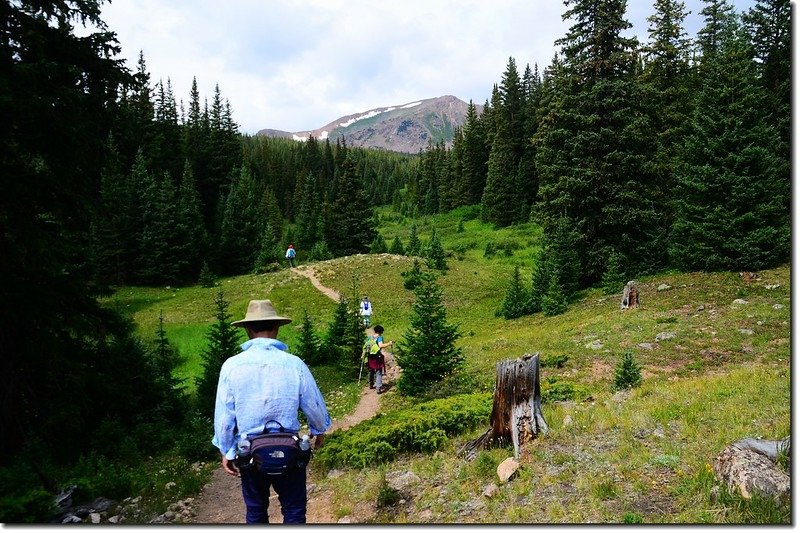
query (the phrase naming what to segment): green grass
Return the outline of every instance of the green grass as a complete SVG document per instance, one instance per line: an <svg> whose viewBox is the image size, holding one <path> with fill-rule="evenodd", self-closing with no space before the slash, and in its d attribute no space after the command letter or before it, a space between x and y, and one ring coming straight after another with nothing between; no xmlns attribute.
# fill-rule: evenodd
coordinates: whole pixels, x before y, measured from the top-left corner
<svg viewBox="0 0 800 533"><path fill-rule="evenodd" d="M541 229L532 223L496 230L478 220L474 207L416 220L421 243L426 244L434 226L448 254L449 270L440 278L448 319L459 327L469 392L490 392L494 386L496 362L534 352L562 363L541 368L543 389L552 384L568 384L581 393L570 401L544 403L544 414L551 431L531 445L531 459L523 462L523 470L491 499L480 496L487 484L497 480L494 469L511 452L507 449L487 450L472 464L454 455L458 447L484 430L455 437L433 454L404 455L386 466L387 471L412 470L424 480L410 503L378 514L374 521L418 523L421 512L430 511L435 522L530 523L755 523L783 523L789 520L786 510L761 501L743 502L728 494L712 502L713 475L707 469L726 445L746 436L779 439L790 433L790 270L788 265L759 273L763 280L745 284L736 273L690 273L666 272L639 278L641 308L619 310L620 295L605 295L598 289L585 290L563 315L548 318L539 314L508 321L495 316L515 265L520 267L523 281L529 284L533 258L541 243ZM191 380L198 372L207 327L213 322L214 289L123 288L105 302L130 313L143 336L153 339L161 310L168 336L186 359L177 374ZM350 296L356 282L358 297L368 294L375 308L374 323L384 324L386 340L400 340L408 328L413 294L403 287L400 273L411 267L412 258L381 254L342 258L313 264L322 284ZM281 329L281 337L292 349L304 308L314 317L318 333L323 334L336 304L313 288L307 279L284 272L228 278L221 281L234 320L243 316L248 299L268 298L295 323ZM314 479L320 490L333 489L337 517L374 503L383 478L376 469L345 468L344 476ZM334 418L350 412L358 399L357 368L343 372L333 367L312 368ZM625 351L630 349L642 369L643 385L619 396L611 391L614 369ZM397 235L406 245L412 220L380 208L380 232L388 243ZM419 400L392 393L381 396L381 410L389 414L418 406ZM489 243L499 252L487 258L484 253ZM656 341L657 334L674 333L673 339ZM472 510L470 501L483 501L485 506ZM656 289L663 282L673 287L663 292ZM737 297L747 300L747 305L732 304Z"/></svg>

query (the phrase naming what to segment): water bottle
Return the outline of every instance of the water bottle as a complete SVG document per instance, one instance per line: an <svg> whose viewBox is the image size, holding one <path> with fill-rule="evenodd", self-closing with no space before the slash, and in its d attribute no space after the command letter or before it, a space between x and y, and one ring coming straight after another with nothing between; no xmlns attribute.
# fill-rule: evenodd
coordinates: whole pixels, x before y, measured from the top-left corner
<svg viewBox="0 0 800 533"><path fill-rule="evenodd" d="M305 451L310 450L311 446L310 440L308 434L304 435L303 434L301 441L299 445L300 450Z"/></svg>
<svg viewBox="0 0 800 533"><path fill-rule="evenodd" d="M245 456L250 454L250 447L251 443L247 438L246 432L242 437L238 443L238 449L239 455Z"/></svg>

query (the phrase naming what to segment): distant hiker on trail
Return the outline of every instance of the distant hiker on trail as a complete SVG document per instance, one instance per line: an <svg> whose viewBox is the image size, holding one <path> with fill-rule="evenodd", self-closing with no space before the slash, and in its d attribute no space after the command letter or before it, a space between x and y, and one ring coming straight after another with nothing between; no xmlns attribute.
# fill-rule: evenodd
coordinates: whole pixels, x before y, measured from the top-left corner
<svg viewBox="0 0 800 533"><path fill-rule="evenodd" d="M285 256L288 261L290 269L291 268L295 267L295 262L296 252L292 244L289 244L288 248L286 252Z"/></svg>
<svg viewBox="0 0 800 533"><path fill-rule="evenodd" d="M383 336L384 328L380 325L375 325L373 329L374 335L369 336L367 340L367 362L369 373L369 381L370 389L377 389L377 394L381 394L385 391L383 387L382 379L385 371L385 358L382 349L389 346L393 346L394 341L384 342Z"/></svg>
<svg viewBox="0 0 800 533"><path fill-rule="evenodd" d="M371 302L370 302L369 298L365 295L360 305L360 313L362 317L365 328L370 326L371 316L373 311Z"/></svg>
<svg viewBox="0 0 800 533"><path fill-rule="evenodd" d="M315 448L320 448L331 422L323 397L309 369L301 359L287 352L287 345L277 340L279 327L292 321L277 314L270 300L250 300L245 318L231 324L245 328L249 340L242 345L242 352L226 360L221 367L215 406L213 443L221 452L222 469L232 476L240 475L247 523L268 523L268 508L271 486L278 495L284 523L305 523L307 503L306 488L306 465L310 457L310 442L297 438L300 428L298 409L302 410L306 417Z"/></svg>

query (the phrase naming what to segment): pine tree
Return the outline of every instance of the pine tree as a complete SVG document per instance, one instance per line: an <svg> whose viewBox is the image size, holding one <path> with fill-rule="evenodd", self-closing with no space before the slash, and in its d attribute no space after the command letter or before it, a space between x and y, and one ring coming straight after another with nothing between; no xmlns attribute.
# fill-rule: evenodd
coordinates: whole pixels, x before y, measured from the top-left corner
<svg viewBox="0 0 800 533"><path fill-rule="evenodd" d="M374 254L378 254L387 253L388 249L384 237L377 232L375 237L370 245L369 253Z"/></svg>
<svg viewBox="0 0 800 533"><path fill-rule="evenodd" d="M416 224L412 223L409 236L409 241L407 249L407 255L412 256L419 256L421 244L417 232L417 228Z"/></svg>
<svg viewBox="0 0 800 533"><path fill-rule="evenodd" d="M632 351L626 349L621 360L615 369L614 379L612 387L613 392L625 389L630 389L641 385L641 368L635 359Z"/></svg>
<svg viewBox="0 0 800 533"><path fill-rule="evenodd" d="M172 345L167 337L164 325L163 310L159 314L159 322L152 354L154 369L154 373L156 377L158 399L161 415L173 423L180 422L183 413L187 407L183 380L174 376L174 371L182 361L176 347Z"/></svg>
<svg viewBox="0 0 800 533"><path fill-rule="evenodd" d="M231 325L232 318L228 311L229 303L224 299L224 295L221 291L216 294L214 299L216 323L211 325L206 335L207 346L202 355L202 375L196 379L196 395L198 412L203 416L213 417L216 394L221 366L228 358L240 352L239 333L237 326Z"/></svg>
<svg viewBox="0 0 800 533"><path fill-rule="evenodd" d="M405 249L399 237L400 236L395 236L389 249L389 253L397 255L405 255L406 253Z"/></svg>
<svg viewBox="0 0 800 533"><path fill-rule="evenodd" d="M616 253L612 253L609 257L606 270L603 275L602 280L602 287L605 294L615 294L619 293L621 288L625 283L625 276L622 268L622 263L620 255Z"/></svg>
<svg viewBox="0 0 800 533"><path fill-rule="evenodd" d="M441 271L444 271L448 269L445 252L435 228L432 228L431 238L428 246L426 249L426 254L425 261L428 268Z"/></svg>
<svg viewBox="0 0 800 533"><path fill-rule="evenodd" d="M179 247L177 239L186 236L175 232L177 225L177 192L170 176L165 172L158 176L145 173L145 185L141 192L141 223L138 235L138 250L136 278L139 282L149 285L177 283L181 281L181 273L188 270L186 259Z"/></svg>
<svg viewBox="0 0 800 533"><path fill-rule="evenodd" d="M461 173L461 205L475 205L480 203L486 183L486 172L488 156L486 136L483 124L479 119L475 104L470 100L467 110L463 132L464 138L464 149Z"/></svg>
<svg viewBox="0 0 800 533"><path fill-rule="evenodd" d="M241 274L252 270L259 250L257 240L254 245L253 239L262 235L262 222L264 218L263 212L260 208L263 191L253 179L251 173L247 168L243 168L238 179L234 182L224 204L224 213L219 234L219 241L217 253L221 274Z"/></svg>
<svg viewBox="0 0 800 533"><path fill-rule="evenodd" d="M568 305L567 296L562 285L559 280L560 276L560 271L555 268L548 282L547 290L543 296L541 303L542 311L545 316L555 316L563 313L567 309Z"/></svg>
<svg viewBox="0 0 800 533"><path fill-rule="evenodd" d="M356 162L353 156L343 162L342 169L337 176L336 196L328 212L324 227L326 242L336 256L352 255L367 252L376 232L373 226L373 209L368 201L362 184L356 174Z"/></svg>
<svg viewBox="0 0 800 533"><path fill-rule="evenodd" d="M767 108L746 36L734 16L720 16L729 10L716 3L707 9L707 23L704 28L703 55L700 70L703 82L689 134L681 146L681 162L676 171L676 212L671 234L670 255L678 267L689 270L759 270L788 261L790 246L790 227L788 163L781 155L780 135L765 115Z"/></svg>
<svg viewBox="0 0 800 533"><path fill-rule="evenodd" d="M521 190L519 170L523 152L524 122L524 98L520 78L513 57L509 59L499 90L499 104L493 110L494 130L488 162L488 168L486 184L481 201L481 219L502 227L522 220L527 216L528 210L525 205L526 190Z"/></svg>
<svg viewBox="0 0 800 533"><path fill-rule="evenodd" d="M405 278L403 284L406 289L414 291L421 282L422 272L421 265L418 258L414 257L411 269L407 271L401 272L401 277Z"/></svg>
<svg viewBox="0 0 800 533"><path fill-rule="evenodd" d="M181 180L177 200L177 211L173 231L175 242L174 253L179 259L179 269L178 276L181 281L186 282L193 281L197 279L203 263L201 258L205 257L207 250L207 240L199 197L191 168L186 160Z"/></svg>
<svg viewBox="0 0 800 533"><path fill-rule="evenodd" d="M446 311L443 302L443 293L433 274L426 272L421 275L421 283L414 291L415 301L412 305L411 324L399 345L397 359L398 365L404 370L397 386L403 394L417 395L423 392L431 385L458 369L463 361L461 349L455 346L456 340L461 336L456 326L447 322Z"/></svg>
<svg viewBox="0 0 800 533"><path fill-rule="evenodd" d="M292 352L302 359L307 365L314 365L320 362L321 356L320 341L314 329L311 317L307 310L304 309L303 317L301 322L299 343L297 349Z"/></svg>
<svg viewBox="0 0 800 533"><path fill-rule="evenodd" d="M529 293L522 282L519 271L519 266L515 266L513 272L512 276L503 301L500 308L496 314L506 319L515 319L527 314L528 309Z"/></svg>
<svg viewBox="0 0 800 533"><path fill-rule="evenodd" d="M684 30L684 22L688 13L682 0L656 0L654 7L655 13L648 18L650 39L643 49L645 63L643 72L640 78L646 98L648 118L657 137L657 147L652 166L657 180L663 185L655 191L664 196L653 199L657 203L666 206L665 227L671 217L671 204L665 196L674 188L676 149L681 139L686 135L692 104L692 95L695 91L693 73L690 67L691 45ZM662 250L667 248L662 245L658 245Z"/></svg>
<svg viewBox="0 0 800 533"><path fill-rule="evenodd" d="M347 360L347 353L345 345L349 330L349 308L347 299L341 294L335 312L329 324L323 342L322 353L324 354L320 359L320 364L341 362Z"/></svg>
<svg viewBox="0 0 800 533"><path fill-rule="evenodd" d="M565 37L556 42L562 46L564 63L554 66L555 97L550 100L547 118L543 120L535 137L540 199L534 213L548 234L560 218L566 217L581 237L581 285L591 284L601 278L609 248L624 250L639 260L643 270L655 269L663 257L663 237L666 228L665 205L650 200L665 198L650 166L657 144L643 108L646 103L636 79L637 65L634 60L637 41L622 35L632 25L623 18L626 2L622 0L567 0L569 8L564 17L576 21Z"/></svg>

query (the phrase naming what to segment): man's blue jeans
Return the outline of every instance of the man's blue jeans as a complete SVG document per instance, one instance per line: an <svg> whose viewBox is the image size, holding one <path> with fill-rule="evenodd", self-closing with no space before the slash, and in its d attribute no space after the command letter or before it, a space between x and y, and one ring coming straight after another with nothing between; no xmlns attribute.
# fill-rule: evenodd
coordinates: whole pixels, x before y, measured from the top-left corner
<svg viewBox="0 0 800 533"><path fill-rule="evenodd" d="M295 469L280 475L268 475L260 473L252 469L244 469L240 470L243 497L246 508L246 523L268 523L268 508L270 492L270 487L274 488L279 500L284 524L302 524L306 522L306 509L307 505L306 486L306 467Z"/></svg>

